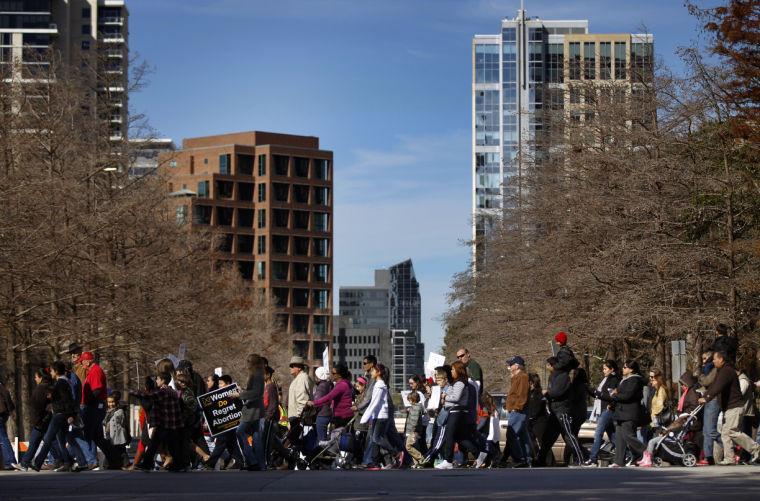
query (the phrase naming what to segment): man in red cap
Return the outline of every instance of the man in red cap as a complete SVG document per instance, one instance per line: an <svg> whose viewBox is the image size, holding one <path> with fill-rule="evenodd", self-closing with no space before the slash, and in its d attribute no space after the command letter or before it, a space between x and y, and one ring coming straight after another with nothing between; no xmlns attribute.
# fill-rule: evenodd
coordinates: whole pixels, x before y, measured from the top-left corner
<svg viewBox="0 0 760 501"><path fill-rule="evenodd" d="M568 337L564 331L560 331L555 335L554 340L560 347L556 355L557 361L553 369L568 372L572 370L577 369L580 365L573 352L567 345Z"/></svg>
<svg viewBox="0 0 760 501"><path fill-rule="evenodd" d="M82 416L85 447L82 448L88 463L87 468L92 470L98 467L96 446L104 450L104 443L102 423L106 413L107 388L106 375L100 366L96 363L92 352L83 352L76 362L85 368L86 374L82 389L82 398L80 407Z"/></svg>

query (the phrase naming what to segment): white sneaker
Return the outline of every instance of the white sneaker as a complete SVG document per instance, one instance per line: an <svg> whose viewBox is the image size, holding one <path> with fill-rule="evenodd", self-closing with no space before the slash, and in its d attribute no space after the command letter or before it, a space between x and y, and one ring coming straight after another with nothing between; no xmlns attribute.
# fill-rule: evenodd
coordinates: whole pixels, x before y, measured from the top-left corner
<svg viewBox="0 0 760 501"><path fill-rule="evenodd" d="M454 467L453 463L449 462L445 460L441 460L436 466L435 464L435 469L439 469L444 470L453 469Z"/></svg>
<svg viewBox="0 0 760 501"><path fill-rule="evenodd" d="M487 458L487 453L485 452L481 452L476 460L475 464L475 468L481 468Z"/></svg>

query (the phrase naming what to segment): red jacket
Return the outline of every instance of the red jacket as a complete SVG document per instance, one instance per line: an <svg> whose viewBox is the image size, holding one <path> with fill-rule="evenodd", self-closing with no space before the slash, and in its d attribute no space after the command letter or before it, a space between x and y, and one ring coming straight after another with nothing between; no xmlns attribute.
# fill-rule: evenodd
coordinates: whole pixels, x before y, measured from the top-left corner
<svg viewBox="0 0 760 501"><path fill-rule="evenodd" d="M105 373L97 363L93 363L90 367L83 383L82 394L82 404L88 405L101 402L107 400L107 390ZM99 392L96 397L95 392Z"/></svg>

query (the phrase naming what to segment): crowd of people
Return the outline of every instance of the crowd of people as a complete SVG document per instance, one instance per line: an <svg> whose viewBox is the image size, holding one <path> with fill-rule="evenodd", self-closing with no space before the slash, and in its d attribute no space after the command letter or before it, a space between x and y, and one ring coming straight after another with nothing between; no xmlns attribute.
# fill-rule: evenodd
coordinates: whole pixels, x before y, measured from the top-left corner
<svg viewBox="0 0 760 501"><path fill-rule="evenodd" d="M245 382L234 388L235 378L230 374L200 376L189 361L159 360L154 375L145 378L139 390L130 391L128 397L108 388L105 373L91 353L74 343L68 348L69 361L59 360L35 372L35 387L28 401L30 433L26 452L16 458L7 436L6 424L15 407L6 388L0 382L0 443L4 468L26 471L49 469L59 472L106 469L187 471L191 469L236 469L250 471L309 468L331 448L337 454L330 467L373 470L403 468L513 467L520 468L555 465L554 447L560 435L564 443L566 464L598 468L605 454L610 467L649 467L658 462L658 452L665 437L676 440L699 465L760 464L760 442L753 439L758 423L753 382L736 365L737 341L719 324L714 343L702 355L700 368L682 374L677 389L669 387L661 370L654 367L644 374L636 360L602 362L598 385L593 383L571 348L565 332L555 334L556 354L545 361L548 374L545 390L537 372L527 372L525 359L516 355L506 361L511 381L503 402L485 390L483 370L465 347L457 351L455 361L435 368L433 377L413 376L401 402L389 389L389 369L370 354L363 359L363 373L354 377L343 364L317 368L311 375L302 357L291 357L287 395L284 399L277 371L259 354L248 355ZM211 436L197 397L227 387L240 409L238 425ZM129 409L123 396L139 406L139 425L133 442ZM579 441L580 428L588 419L596 425L592 444ZM502 411L506 412L506 435L502 436ZM404 425L397 427L395 417L404 417Z"/></svg>

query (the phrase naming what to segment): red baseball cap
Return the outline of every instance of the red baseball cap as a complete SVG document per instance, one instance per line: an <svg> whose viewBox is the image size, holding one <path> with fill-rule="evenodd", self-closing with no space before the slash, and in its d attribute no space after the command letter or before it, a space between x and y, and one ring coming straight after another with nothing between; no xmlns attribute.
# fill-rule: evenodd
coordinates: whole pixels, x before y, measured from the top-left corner
<svg viewBox="0 0 760 501"><path fill-rule="evenodd" d="M88 351L89 352L83 352L77 360L77 363L87 360L91 361L95 359L93 353Z"/></svg>

